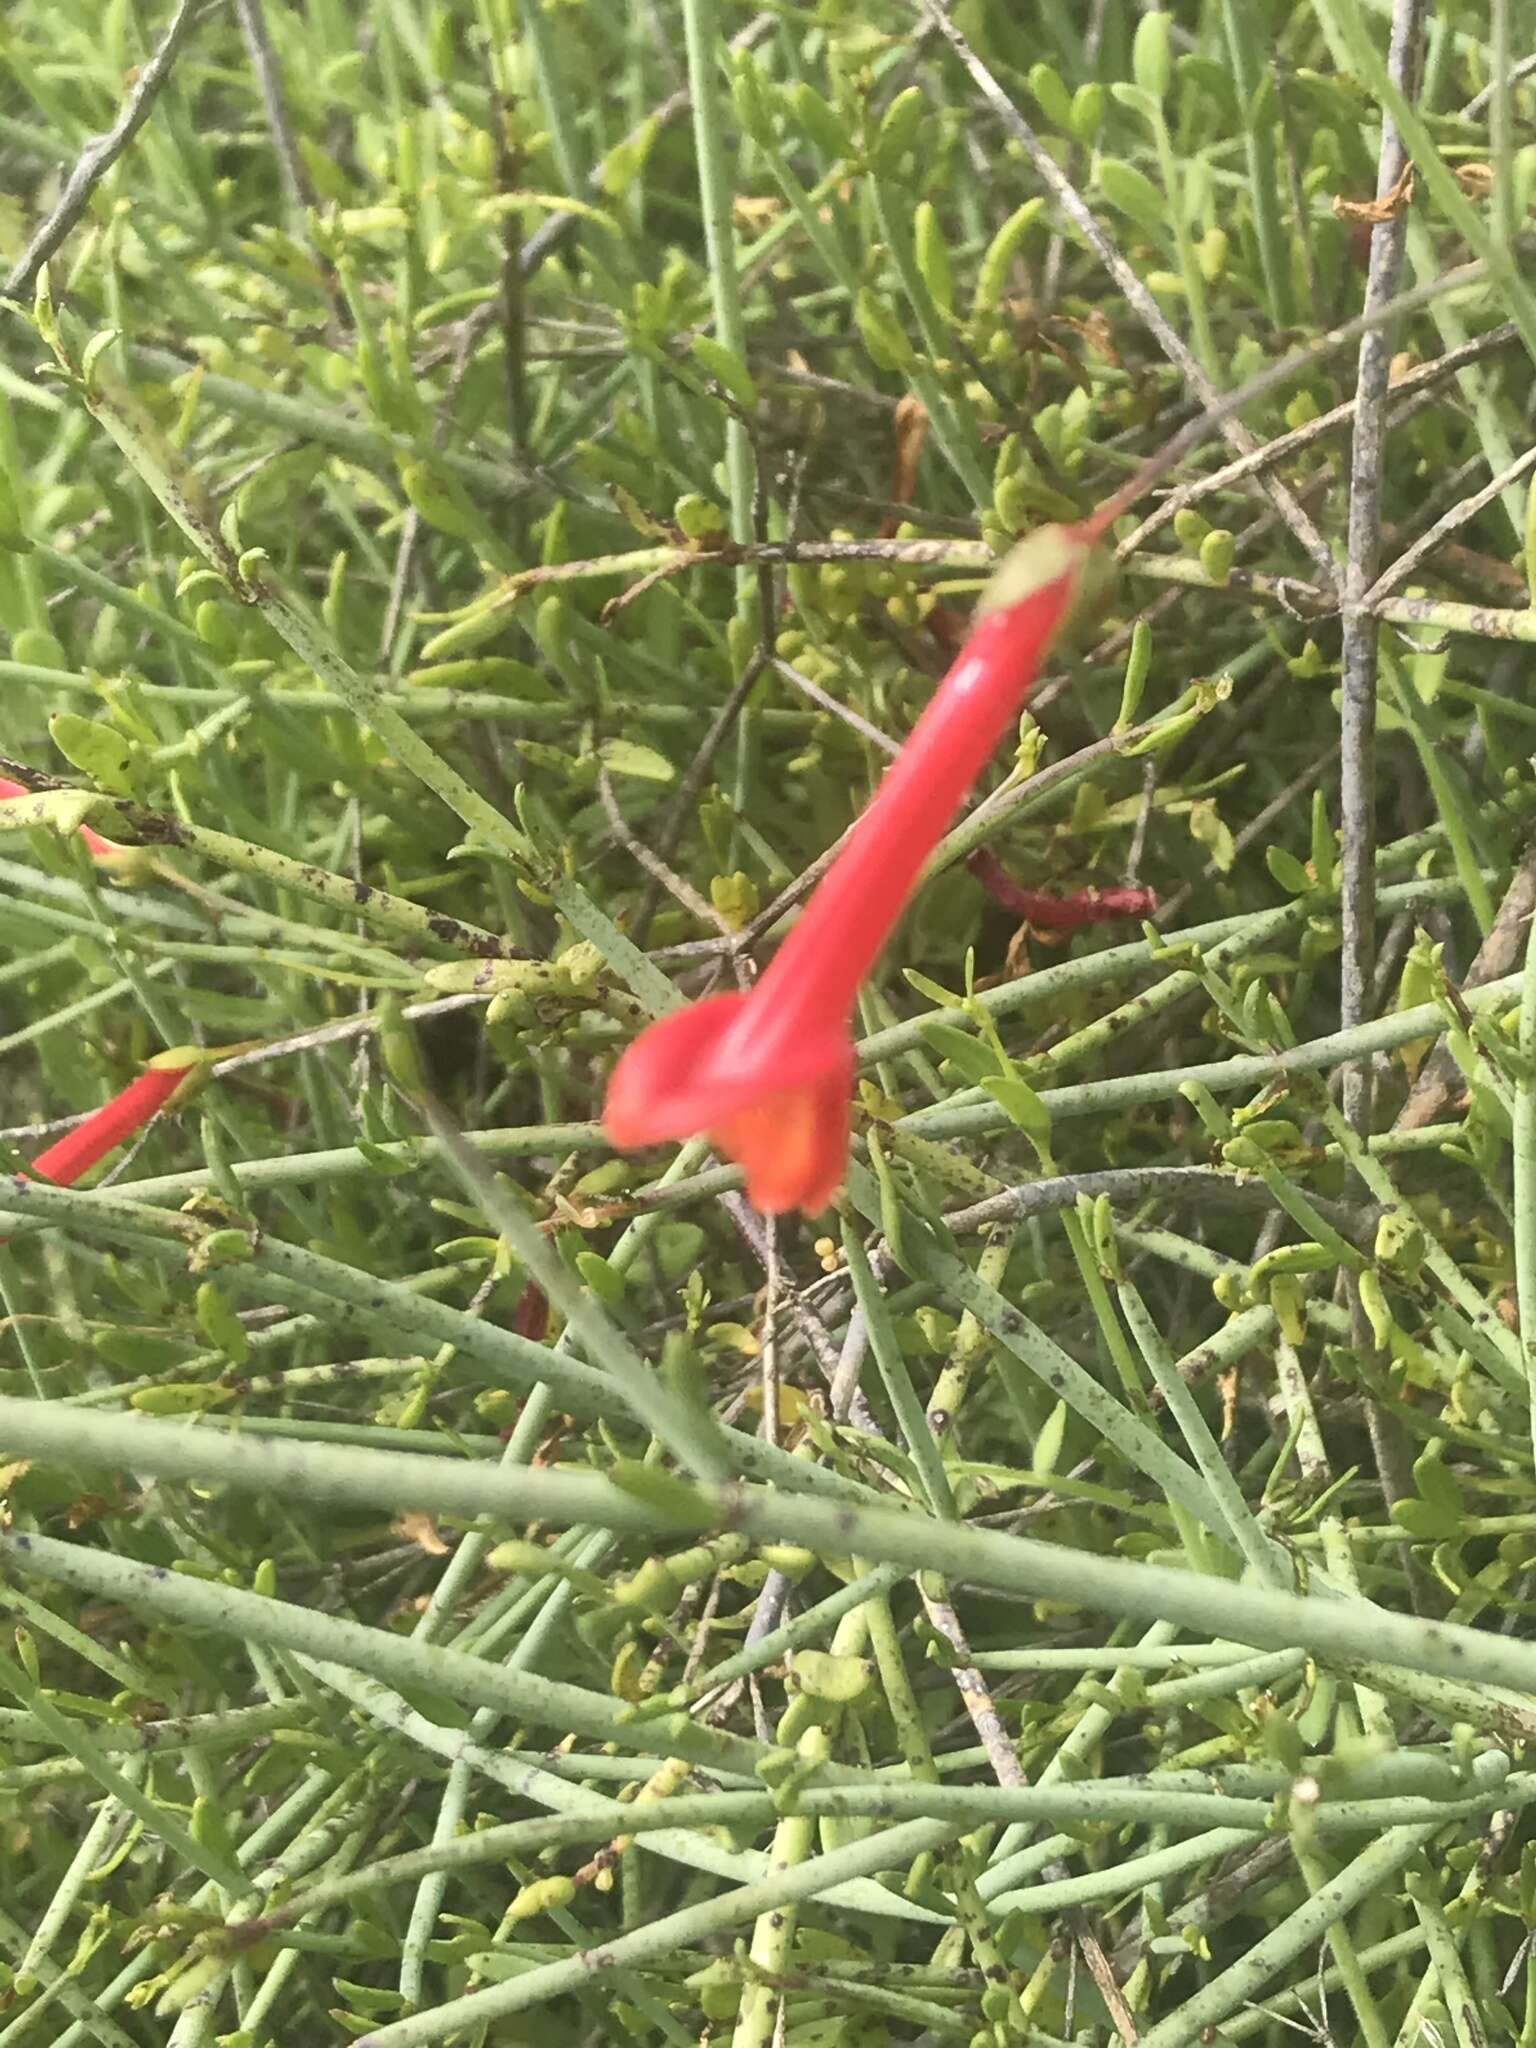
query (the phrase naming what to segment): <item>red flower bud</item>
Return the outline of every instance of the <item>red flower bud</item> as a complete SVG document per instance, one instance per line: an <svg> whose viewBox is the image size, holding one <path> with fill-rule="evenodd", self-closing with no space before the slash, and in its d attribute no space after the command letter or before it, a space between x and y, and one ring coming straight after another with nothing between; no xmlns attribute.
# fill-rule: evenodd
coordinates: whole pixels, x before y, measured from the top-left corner
<svg viewBox="0 0 1536 2048"><path fill-rule="evenodd" d="M108 1153L146 1125L180 1087L190 1069L185 1067L148 1068L123 1090L41 1154L31 1165L31 1174L62 1186L72 1186Z"/></svg>

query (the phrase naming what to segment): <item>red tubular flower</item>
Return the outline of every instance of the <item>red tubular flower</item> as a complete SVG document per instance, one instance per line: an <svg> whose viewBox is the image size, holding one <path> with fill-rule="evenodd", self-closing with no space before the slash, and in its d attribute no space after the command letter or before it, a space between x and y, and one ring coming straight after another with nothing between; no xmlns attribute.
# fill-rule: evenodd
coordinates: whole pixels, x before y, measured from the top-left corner
<svg viewBox="0 0 1536 2048"><path fill-rule="evenodd" d="M144 1126L172 1097L192 1070L186 1065L147 1068L127 1087L46 1150L31 1164L30 1173L64 1187L75 1185L91 1167Z"/></svg>
<svg viewBox="0 0 1536 2048"><path fill-rule="evenodd" d="M78 828L80 837L93 857L99 860L114 860L132 850L106 838L87 824L82 823ZM31 793L24 784L11 778L0 777L0 799L22 796Z"/></svg>
<svg viewBox="0 0 1536 2048"><path fill-rule="evenodd" d="M996 856L983 848L967 856L966 867L1001 906L1041 930L1070 931L1088 924L1151 916L1158 909L1155 890L1133 886L1091 887L1062 897L1023 888L1012 879Z"/></svg>
<svg viewBox="0 0 1536 2048"><path fill-rule="evenodd" d="M609 1137L623 1150L706 1132L719 1149L745 1166L749 1198L764 1212L824 1209L845 1176L855 1062L851 1025L854 1002L948 822L1013 719L1073 606L1099 536L1097 523L1045 529L1017 550L995 581L972 633L773 961L750 994L715 995L650 1025L620 1058L609 1084L603 1119Z"/></svg>

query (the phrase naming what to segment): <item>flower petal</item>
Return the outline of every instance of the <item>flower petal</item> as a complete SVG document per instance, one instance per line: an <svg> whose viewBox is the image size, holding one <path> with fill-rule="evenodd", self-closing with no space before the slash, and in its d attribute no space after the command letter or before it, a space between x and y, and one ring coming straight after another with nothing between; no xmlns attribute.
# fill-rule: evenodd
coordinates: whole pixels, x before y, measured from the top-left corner
<svg viewBox="0 0 1536 2048"><path fill-rule="evenodd" d="M811 1216L825 1209L841 1186L846 1174L854 1062L851 1045L843 1071L812 1083L763 1097L711 1129L713 1143L746 1169L748 1199L764 1214L775 1214L798 1209Z"/></svg>
<svg viewBox="0 0 1536 2048"><path fill-rule="evenodd" d="M740 1020L748 1001L743 995L729 994L709 998L672 1012L648 1026L622 1054L610 1078L603 1113L604 1128L616 1146L627 1149L699 1134L761 1089L760 1081L711 1072L711 1059L729 1027Z"/></svg>
<svg viewBox="0 0 1536 2048"><path fill-rule="evenodd" d="M801 1033L788 1046L760 1027L772 1022L753 997L733 994L705 999L653 1023L623 1054L610 1080L603 1120L610 1139L624 1150L707 1132L719 1149L746 1166L750 1200L767 1214L800 1207L811 1214L825 1207L842 1182L846 1166L850 1101L855 1070L855 1053L847 1032Z"/></svg>
<svg viewBox="0 0 1536 2048"><path fill-rule="evenodd" d="M711 1130L759 1100L812 1085L834 1075L846 1087L853 1055L847 1026L785 1032L778 1006L763 1002L757 992L713 996L673 1012L647 1027L622 1055L610 1079L603 1115L605 1129L615 1144L627 1149Z"/></svg>

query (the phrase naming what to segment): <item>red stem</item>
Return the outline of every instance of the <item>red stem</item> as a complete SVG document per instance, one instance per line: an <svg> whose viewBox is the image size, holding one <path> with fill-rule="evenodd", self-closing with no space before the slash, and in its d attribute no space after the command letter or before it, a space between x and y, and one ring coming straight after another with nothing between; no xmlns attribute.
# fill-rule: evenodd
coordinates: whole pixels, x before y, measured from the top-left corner
<svg viewBox="0 0 1536 2048"><path fill-rule="evenodd" d="M1149 888L1118 886L1102 889L1092 887L1060 897L1023 888L1009 876L996 856L983 848L967 857L966 866L999 905L1041 929L1072 930L1090 924L1151 916L1157 908L1157 893Z"/></svg>

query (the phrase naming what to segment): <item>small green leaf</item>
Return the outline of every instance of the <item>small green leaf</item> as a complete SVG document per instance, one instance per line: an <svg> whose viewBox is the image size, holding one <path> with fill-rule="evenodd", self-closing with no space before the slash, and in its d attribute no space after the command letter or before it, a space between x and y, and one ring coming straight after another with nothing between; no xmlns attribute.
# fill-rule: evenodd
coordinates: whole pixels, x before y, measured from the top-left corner
<svg viewBox="0 0 1536 2048"><path fill-rule="evenodd" d="M499 656L482 656L451 661L417 668L407 673L404 679L407 684L421 688L466 689L489 689L504 693L510 698L531 702L548 702L559 694L556 685L540 671L516 659Z"/></svg>
<svg viewBox="0 0 1536 2048"><path fill-rule="evenodd" d="M769 85L751 51L737 52L731 80L732 101L737 122L745 134L761 146L771 145L774 135L773 100Z"/></svg>
<svg viewBox="0 0 1536 2048"><path fill-rule="evenodd" d="M836 1705L851 1705L869 1692L873 1676L872 1665L864 1658L808 1649L797 1651L793 1664L794 1679L800 1691L814 1698Z"/></svg>
<svg viewBox="0 0 1536 2048"><path fill-rule="evenodd" d="M1235 540L1231 532L1225 529L1214 529L1206 534L1199 547L1199 561L1212 584L1225 585L1230 576L1235 557Z"/></svg>
<svg viewBox="0 0 1536 2048"><path fill-rule="evenodd" d="M1110 86L1110 94L1115 103L1136 114L1154 128L1160 117L1160 107L1156 97L1138 85L1121 82Z"/></svg>
<svg viewBox="0 0 1536 2048"><path fill-rule="evenodd" d="M923 1039L936 1056L949 1064L970 1085L981 1085L998 1076L998 1062L988 1047L965 1031L941 1021L922 1020L918 1025Z"/></svg>
<svg viewBox="0 0 1536 2048"><path fill-rule="evenodd" d="M106 799L94 791L63 789L28 793L0 799L0 833L41 827L51 829L66 837L73 834Z"/></svg>
<svg viewBox="0 0 1536 2048"><path fill-rule="evenodd" d="M1413 1469L1416 1488L1420 1498L1428 1502L1444 1515L1460 1519L1467 1513L1465 1497L1460 1483L1444 1463L1446 1445L1443 1439L1435 1439L1414 1462Z"/></svg>
<svg viewBox="0 0 1536 2048"><path fill-rule="evenodd" d="M491 535L488 523L463 485L451 473L431 462L418 460L403 464L400 471L401 484L412 506L429 525L455 538L476 543L482 542Z"/></svg>
<svg viewBox="0 0 1536 2048"><path fill-rule="evenodd" d="M22 496L18 483L8 470L0 468L0 548L15 553L27 553L33 544L26 533Z"/></svg>
<svg viewBox="0 0 1536 2048"><path fill-rule="evenodd" d="M1273 845L1266 848L1265 859L1270 872L1279 885L1293 895L1307 894L1313 886L1304 864L1287 850Z"/></svg>
<svg viewBox="0 0 1536 2048"><path fill-rule="evenodd" d="M246 1364L250 1355L250 1343L248 1335L224 1293L214 1281L210 1280L199 1285L195 1301L195 1311L199 1325L209 1342L238 1367Z"/></svg>
<svg viewBox="0 0 1536 2048"><path fill-rule="evenodd" d="M1051 1113L1038 1093L1017 1075L989 1077L981 1084L1017 1127L1041 1150L1048 1146L1052 1125Z"/></svg>
<svg viewBox="0 0 1536 2048"><path fill-rule="evenodd" d="M1172 67L1169 17L1163 11L1145 13L1138 24L1133 43L1132 65L1137 86L1156 101L1164 100L1169 89Z"/></svg>
<svg viewBox="0 0 1536 2048"><path fill-rule="evenodd" d="M129 770L134 757L133 743L112 725L68 711L57 711L49 718L49 732L54 744L65 758L101 788L117 795L131 795Z"/></svg>
<svg viewBox="0 0 1536 2048"><path fill-rule="evenodd" d="M654 782L668 783L674 779L675 770L665 756L647 745L621 738L612 738L600 743L598 757L611 774Z"/></svg>
<svg viewBox="0 0 1536 2048"><path fill-rule="evenodd" d="M1081 85L1073 95L1069 125L1072 137L1085 146L1091 145L1097 136L1103 121L1104 101L1104 88L1095 80Z"/></svg>
<svg viewBox="0 0 1536 2048"><path fill-rule="evenodd" d="M609 1468L608 1477L615 1486L681 1530L707 1530L715 1525L718 1515L710 1500L689 1482L660 1468L636 1460L620 1459Z"/></svg>
<svg viewBox="0 0 1536 2048"><path fill-rule="evenodd" d="M914 360L914 349L900 323L884 299L868 287L859 290L855 304L855 319L867 351L877 368L890 372L905 371Z"/></svg>
<svg viewBox="0 0 1536 2048"><path fill-rule="evenodd" d="M1230 238L1225 229L1212 225L1204 234L1197 245L1196 254L1200 272L1207 282L1213 283L1219 280L1226 270L1230 249Z"/></svg>
<svg viewBox="0 0 1536 2048"><path fill-rule="evenodd" d="M795 119L804 135L834 161L844 158L850 153L850 139L840 119L828 102L808 84L801 80L794 89L790 99Z"/></svg>
<svg viewBox="0 0 1536 2048"><path fill-rule="evenodd" d="M1062 132L1071 132L1073 101L1059 73L1048 63L1039 60L1028 71L1029 88L1046 119Z"/></svg>
<svg viewBox="0 0 1536 2048"><path fill-rule="evenodd" d="M915 258L918 269L931 297L941 313L947 317L953 313L954 289L946 236L932 203L924 199L917 208L913 220Z"/></svg>
<svg viewBox="0 0 1536 2048"><path fill-rule="evenodd" d="M675 503L673 516L677 526L687 540L712 546L725 540L729 533L729 516L717 502L698 492L688 492L679 497Z"/></svg>
<svg viewBox="0 0 1536 2048"><path fill-rule="evenodd" d="M1370 1323L1374 1340L1378 1348L1385 1350L1388 1346L1394 1319L1379 1277L1373 1268L1364 1268L1357 1277L1358 1288L1361 1307Z"/></svg>
<svg viewBox="0 0 1536 2048"><path fill-rule="evenodd" d="M1058 1401L1036 1439L1031 1458L1032 1470L1042 1478L1048 1478L1056 1469L1064 1445L1069 1412L1064 1401Z"/></svg>
<svg viewBox="0 0 1536 2048"><path fill-rule="evenodd" d="M914 989L942 1008L953 1009L964 1007L965 999L963 995L947 989L930 977L912 968L903 969L904 977Z"/></svg>
<svg viewBox="0 0 1536 2048"><path fill-rule="evenodd" d="M890 176L896 172L908 151L915 145L922 125L929 112L929 96L925 88L914 84L907 87L889 104L878 126L870 152L870 165L877 175Z"/></svg>
<svg viewBox="0 0 1536 2048"><path fill-rule="evenodd" d="M618 1309L623 1307L626 1297L626 1285L623 1275L598 1253L590 1250L582 1250L576 1254L576 1269L583 1281L606 1307Z"/></svg>
<svg viewBox="0 0 1536 2048"><path fill-rule="evenodd" d="M1141 171L1123 160L1106 156L1100 160L1098 171L1099 187L1108 202L1137 225L1159 236L1166 230L1168 211L1166 199L1157 186Z"/></svg>
<svg viewBox="0 0 1536 2048"><path fill-rule="evenodd" d="M203 1413L229 1399L231 1390L214 1384L189 1382L185 1383L168 1383L136 1390L129 1398L129 1405L137 1412L163 1418Z"/></svg>
<svg viewBox="0 0 1536 2048"><path fill-rule="evenodd" d="M1411 1498L1395 1502L1391 1509L1391 1518L1415 1540L1437 1542L1453 1538L1460 1533L1460 1518L1425 1500Z"/></svg>
<svg viewBox="0 0 1536 2048"><path fill-rule="evenodd" d="M374 1172L388 1178L398 1177L413 1171L416 1164L415 1160L398 1158L376 1144L359 1138L355 1143L356 1150Z"/></svg>
<svg viewBox="0 0 1536 2048"><path fill-rule="evenodd" d="M979 319L995 314L1000 304L1010 270L1019 253L1029 229L1044 211L1044 199L1037 195L1023 203L1003 224L984 253L978 268L972 304L972 318Z"/></svg>
<svg viewBox="0 0 1536 2048"><path fill-rule="evenodd" d="M707 375L719 383L744 409L755 410L758 403L757 386L745 361L713 336L700 334L695 336L692 345L692 355Z"/></svg>
<svg viewBox="0 0 1536 2048"><path fill-rule="evenodd" d="M602 192L610 198L621 198L632 186L641 173L660 128L660 119L653 114L607 153L602 163L600 179Z"/></svg>
<svg viewBox="0 0 1536 2048"><path fill-rule="evenodd" d="M761 904L760 892L754 879L744 871L737 870L728 875L716 875L711 878L709 890L711 905L732 931L739 931L745 928L757 913Z"/></svg>
<svg viewBox="0 0 1536 2048"><path fill-rule="evenodd" d="M1123 684L1121 702L1113 730L1118 732L1127 730L1134 725L1150 670L1152 654L1152 633L1150 623L1144 618L1138 618L1134 624Z"/></svg>
<svg viewBox="0 0 1536 2048"><path fill-rule="evenodd" d="M493 995L509 993L530 994L550 991L560 984L561 979L551 963L540 961L518 961L487 959L466 959L441 963L427 970L423 977L426 985L443 994L474 993Z"/></svg>

